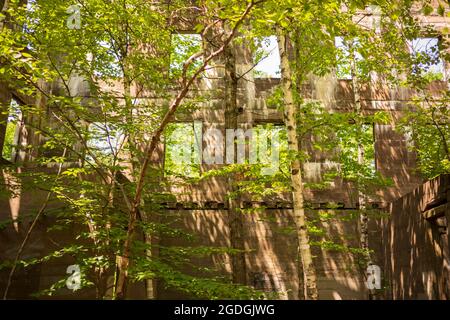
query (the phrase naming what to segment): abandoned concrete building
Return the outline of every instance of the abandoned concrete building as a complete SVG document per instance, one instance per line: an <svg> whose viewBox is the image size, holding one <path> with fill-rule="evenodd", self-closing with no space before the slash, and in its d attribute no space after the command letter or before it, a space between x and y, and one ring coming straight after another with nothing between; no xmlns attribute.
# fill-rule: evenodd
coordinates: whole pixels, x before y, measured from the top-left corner
<svg viewBox="0 0 450 320"><path fill-rule="evenodd" d="M369 244L375 255L374 262L381 268L384 299L450 299L450 262L448 220L450 216L450 177L444 175L426 183L415 168L416 155L408 149L409 139L395 130L395 120L399 119L414 93L410 90L383 86L380 81L373 81L361 91L362 112L369 114L382 110L389 112L394 119L393 123L373 126L373 140L375 151L375 168L386 177L391 177L395 185L377 192L377 197L368 203L369 208L377 209L381 214L370 218ZM257 202L240 197L239 204L240 208L265 207L262 212L244 215L243 222L247 284L261 290L278 292L283 299L297 299L298 281L296 266L296 236L279 231L292 224L290 195L281 196ZM230 188L224 177L214 177L195 185L176 187L169 191L176 195L176 201L164 204L168 217L179 217L179 226L198 235L198 244L230 247L226 195ZM318 276L319 299L368 299L365 277L353 255L347 251L337 251L313 248ZM267 99L280 82L279 76L271 70L259 77L249 73L247 81L238 81L239 127L246 129L267 123L278 125L283 123L282 113L268 103ZM349 247L358 247L358 220L339 219L339 215L355 210L357 206L349 191L350 185L336 180L331 189L306 192L312 215L327 208L328 203L338 204L336 218L322 222L322 228ZM176 120L186 123L196 122L204 132L209 125L224 130L226 113L224 107L223 84L224 73L219 69L213 69L214 74L200 80L196 90L211 92L211 98L187 118ZM18 272L14 277L9 294L9 298L30 298L30 294L47 287L65 275L67 267L72 263L69 258L46 262ZM345 111L352 105L354 98L351 79L342 79L333 74L322 77L310 77L308 85L303 88L308 98L321 101L327 110ZM30 216L38 210L45 195L44 191L24 190L17 196L9 199L1 198L0 220ZM24 237L28 221L24 220L19 226L12 223L0 228L0 262L13 259ZM22 258L36 258L55 247L44 218L33 233ZM305 180L312 182L319 180L323 171L334 165L317 152L304 164ZM10 90L7 84L0 82L0 103L8 105L13 101L19 104L45 106L45 102L34 97L25 97ZM38 134L27 127L27 121L37 121L24 115L16 130L15 145L43 144ZM223 255L198 259L197 264L218 268L224 275L231 272L230 257ZM253 65L253 56L247 48L235 47L236 71L243 72ZM154 281L151 294L155 299L173 299L185 296ZM446 18L433 14L423 18L423 24L439 30L450 26ZM25 171L33 156L24 150L13 154L12 159L2 159L3 163L22 163ZM54 297L62 299L93 298L93 293L88 290L76 296L69 289L60 289ZM89 97L89 89L81 79L74 79L71 90L79 96ZM130 293L130 298L145 299L149 295L143 284L135 283ZM448 84L445 80L435 80L428 89L432 94L446 89ZM160 238L159 242L166 246L183 244L183 240ZM0 293L5 289L8 269L0 271ZM6 125L0 124L0 150L4 145ZM156 162L164 163L164 146L161 142ZM216 165L201 164L198 169L204 173ZM445 77L446 66L442 65ZM65 234L69 238L75 234ZM191 95L199 94L194 90Z"/></svg>

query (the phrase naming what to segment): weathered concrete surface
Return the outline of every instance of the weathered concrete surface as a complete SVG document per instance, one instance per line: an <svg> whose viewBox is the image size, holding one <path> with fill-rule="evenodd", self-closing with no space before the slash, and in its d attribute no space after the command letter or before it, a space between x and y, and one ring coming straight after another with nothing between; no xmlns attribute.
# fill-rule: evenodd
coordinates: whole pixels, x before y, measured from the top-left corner
<svg viewBox="0 0 450 320"><path fill-rule="evenodd" d="M263 215L274 214L275 222L264 222L259 215L248 214L245 228L248 232L245 240L250 252L247 257L249 283L264 290L279 290L284 298L295 298L298 286L295 271L295 239L291 236L278 232L283 225L289 224L290 200L289 194L284 194L273 200L255 204L249 199L241 199L254 205L263 205L269 208ZM217 177L203 182L199 185L182 187L172 187L169 191L176 195L176 201L171 205L181 207L187 223L184 227L198 235L207 243L215 245L223 245L227 237L227 217L221 213L226 207L226 195L228 187L223 178ZM387 125L377 125L374 129L377 169L394 180L394 186L388 190L379 192L380 199L373 200L382 204L409 192L423 181L414 173L415 155L408 151L405 138L393 130L395 123ZM323 299L361 299L365 297L364 279L353 256L347 252L320 251L316 260L319 276L319 288ZM265 99L277 84L278 79L257 79L254 109L243 110L239 120L244 128L251 127L260 121L282 123L281 113L264 103ZM331 190L307 191L306 198L317 207L322 204L332 202L342 204L343 208L350 209L355 208L355 197L352 197L352 186L337 180ZM339 109L340 105L350 104L351 90L347 81L334 80L333 91L314 90L317 80L313 79L304 91L313 98L322 98L325 93L331 107ZM381 92L377 91L376 104L370 90L366 90L363 96L365 100L364 111L370 113L384 108L392 114L394 119L400 116L402 106L407 103L411 93L395 93L395 96L403 96L405 100L398 104L392 103L392 92L381 97ZM43 289L65 274L67 266L74 262L68 260L60 260L57 264L47 264L30 276L40 283L38 288ZM198 119L211 124L222 127L225 120L220 96L215 102L206 105L193 114L189 120ZM356 221L348 221L344 223L331 223L327 221L325 226L332 234L341 233L346 237L353 238L351 246L358 247L358 226ZM45 195L29 194L24 192L20 199L11 200L21 205L15 214L22 216L36 212ZM6 258L11 259L14 251L23 237L23 231L19 233L10 227L1 231L3 253L11 251ZM312 153L310 162L305 165L305 177L307 181L317 179L327 167L322 155ZM30 254L38 255L55 247L45 232L50 222L32 236L36 239L36 247L30 247ZM30 130L23 137L28 144L39 144L41 140ZM2 218L9 218L13 213L9 206L9 200L4 199ZM178 295L159 287L158 298L175 297ZM31 162L34 156L32 148L31 153L21 155L22 161ZM201 215L192 210L196 206L208 211L208 215ZM33 286L27 284L22 286L22 293L26 296ZM63 290L57 296L67 298L75 295ZM372 243L376 244L379 238L374 228ZM134 297L145 297L143 291L139 289ZM218 265L213 261L197 261L209 265ZM162 146L155 161L163 158ZM212 216L216 221L212 229L206 226L211 224ZM202 165L202 172L215 166ZM92 293L86 293L86 297L92 297ZM63 239L71 235L64 234Z"/></svg>
<svg viewBox="0 0 450 320"><path fill-rule="evenodd" d="M283 298L295 298L298 284L295 268L295 253L296 239L286 231L292 224L290 218L289 195L281 195L272 203L263 203L270 208L261 213L247 215L245 221L248 274L249 284L266 291L280 291ZM387 87L382 82L368 84L361 92L363 112L370 114L383 109L392 115L392 123L375 126L376 167L382 174L393 179L394 187L378 191L379 198L372 201L383 205L409 193L424 181L415 172L415 154L408 151L406 139L395 131L395 123L401 116L414 93L410 90ZM425 223L416 217L406 217L392 214L389 237L385 228L386 253L392 260L385 267L392 280L392 296L396 298L420 297L419 291L431 290L429 297L433 296L430 283L440 277L440 260L434 263L438 256L432 242L426 238ZM225 196L229 188L222 178L214 178L193 187L170 189L177 195L174 206L184 209L167 211L182 218L180 226L198 235L197 245L229 246L228 227ZM318 270L320 296L325 299L362 299L366 297L363 277L353 254L340 250L323 250L315 247L316 265ZM238 121L247 129L261 122L282 123L282 114L266 101L280 80L274 78L249 81L240 81L238 91L239 103L243 107ZM352 107L353 95L350 81L336 79L332 74L323 78L311 77L302 89L306 98L320 100L330 110L345 111ZM202 120L206 124L213 124L219 128L224 126L223 97L223 70L217 67L216 79L201 79L188 95L192 98L206 92L211 99L192 114L178 117L182 121ZM70 258L39 266L25 274L19 270L11 297L28 298L30 293L45 288L66 274L66 267L74 262ZM42 193L23 191L20 198L0 199L0 219L4 220L14 216L23 217L35 214L46 196ZM41 256L56 248L55 244L73 240L76 233L75 229L59 235L47 232L52 221L43 221L36 230L24 256L29 257ZM352 195L352 186L337 180L332 189L323 191L307 191L306 199L317 206L330 202L343 204L342 214L347 214L349 209L355 208L355 199ZM345 221L334 218L318 222L330 237L349 247L358 247L358 226L356 220ZM30 220L25 219L17 228L12 223L0 231L0 262L12 259L24 235ZM20 143L33 146L28 153L19 154L20 162L32 162L36 155L37 146L43 143L42 137L36 136L30 128L25 128ZM315 179L327 168L321 155L311 154L311 160L305 167L306 180ZM211 257L194 261L201 265L216 266L221 274L230 274L229 256ZM371 220L370 246L378 252L382 251L381 233L382 227L380 220L375 218ZM435 25L437 29L447 26L446 18L434 15L422 20L424 24ZM71 86L75 95L88 96L87 89L79 79L73 79ZM420 257L428 257L423 268L407 259L413 250L420 251ZM252 55L244 51L236 68L242 71L248 69ZM164 289L160 284L157 291L157 298L180 297L179 293ZM22 102L45 106L44 97L21 98ZM0 84L0 101L9 101L11 94L5 85ZM160 242L166 245L196 245L164 237ZM150 92L141 92L138 98L161 102L160 98L156 97ZM435 81L428 89L435 94L447 84ZM54 119L33 119L24 121L38 121L45 126L56 125ZM76 296L67 290L58 292L58 298L71 298ZM144 298L145 294L141 288L132 291L133 298ZM421 243L415 242L405 233L405 229L421 239ZM5 274L5 270L0 276L0 294L4 286ZM92 292L83 293L78 298L93 298ZM119 93L124 90L118 85L110 89ZM161 146L156 161L161 160L163 156ZM201 171L206 171L212 167L203 165ZM196 204L202 210L192 210ZM0 138L4 129L0 124ZM325 240L318 235L316 241ZM421 245L417 249L411 250L417 244ZM381 255L376 261L383 261ZM413 263L413 269L406 263Z"/></svg>
<svg viewBox="0 0 450 320"><path fill-rule="evenodd" d="M267 292L277 292L280 299L298 299L298 281L296 265L297 253L297 247L295 233L292 228L293 224L291 210L267 209L262 212L247 213L244 220L246 259L248 284L260 290ZM357 257L344 249L326 249L313 245L313 252L318 275L319 294L321 299L365 299L367 294L361 271L357 263ZM165 218L168 223L172 221L171 225L193 234L195 238L189 242L179 237L175 238L166 237L162 238L159 244L163 247L178 246L185 246L196 247L201 246L230 247L227 210L169 210ZM346 249L358 246L357 227L357 218L344 221L349 212L345 211L335 212L332 218L318 222L317 226L323 229L325 236L318 236L311 238L316 241L333 239L336 243L340 243ZM214 254L190 260L196 265L207 266L217 271L211 274L203 274L188 268L183 270L189 274L206 276L221 275L230 278L231 268L229 256L225 254ZM158 288L158 298L165 299L174 299L187 297L181 293L165 288L162 282ZM317 210L311 211L308 216L317 218Z"/></svg>
<svg viewBox="0 0 450 320"><path fill-rule="evenodd" d="M427 182L408 194L393 202L389 207L390 217L384 220L383 228L383 235L385 284L388 290L387 298L398 299L450 299L450 284L449 233L448 222L450 218L450 175L444 175Z"/></svg>

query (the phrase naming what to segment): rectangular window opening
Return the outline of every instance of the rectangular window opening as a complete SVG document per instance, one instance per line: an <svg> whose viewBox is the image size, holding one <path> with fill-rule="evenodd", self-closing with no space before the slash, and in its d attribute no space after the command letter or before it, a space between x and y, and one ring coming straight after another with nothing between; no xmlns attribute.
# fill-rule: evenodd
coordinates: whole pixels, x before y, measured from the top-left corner
<svg viewBox="0 0 450 320"><path fill-rule="evenodd" d="M22 120L22 112L19 104L16 99L11 99L8 112L8 116L5 124L6 126L4 138L2 152L2 157L7 160L12 161L15 156L19 135L19 126Z"/></svg>
<svg viewBox="0 0 450 320"><path fill-rule="evenodd" d="M280 78L281 74L281 67L279 51L278 44L276 36L270 36L268 37L264 37L259 39L255 39L255 44L256 48L254 55L254 60L255 66L253 70L255 78Z"/></svg>
<svg viewBox="0 0 450 320"><path fill-rule="evenodd" d="M184 122L176 123L172 123L167 127L165 137L164 171L166 176L175 176L189 178L193 178L200 177L201 173L202 134L202 121L194 121L188 123Z"/></svg>
<svg viewBox="0 0 450 320"><path fill-rule="evenodd" d="M351 46L353 49L353 56L355 60L358 69L358 62L363 59L361 55L357 50L359 45L357 39L353 39L351 44L343 37L339 36L335 38L335 46L337 50L336 60L337 58L336 74L337 78L341 80L352 80L352 68L351 61L352 57L350 49Z"/></svg>
<svg viewBox="0 0 450 320"><path fill-rule="evenodd" d="M338 131L337 134L338 142L338 147L336 151L339 155L339 163L341 163L341 167L345 174L355 175L354 168L360 168L356 171L364 172L367 175L373 177L376 173L377 170L376 165L376 153L375 146L374 123L366 123L359 127L355 124L352 124L346 128ZM363 162L359 165L360 159L360 145L363 149Z"/></svg>
<svg viewBox="0 0 450 320"><path fill-rule="evenodd" d="M253 147L257 150L253 150L256 156L256 163L261 164L262 166L262 174L278 173L282 172L286 174L289 172L288 151L287 134L284 125L272 123L267 123L263 124L259 124L254 127L254 135L253 140L254 142Z"/></svg>
<svg viewBox="0 0 450 320"><path fill-rule="evenodd" d="M445 70L443 61L440 56L439 51L439 39L430 37L426 38L419 38L413 39L410 43L410 51L414 61L413 73L418 74L430 80L444 80Z"/></svg>
<svg viewBox="0 0 450 320"><path fill-rule="evenodd" d="M182 76L183 68L185 62L192 56L202 50L202 38L200 34L190 33L175 33L171 35L171 43L170 66L169 71L171 78L176 78ZM188 76L191 75L201 66L203 59L202 57L198 57L192 62L188 68L187 73Z"/></svg>
<svg viewBox="0 0 450 320"><path fill-rule="evenodd" d="M112 159L115 157L117 157L123 140L123 136L120 130L107 123L101 122L93 122L89 124L87 131L87 147L89 148L89 152L87 154L87 159L93 160L91 156L94 156L101 160Z"/></svg>

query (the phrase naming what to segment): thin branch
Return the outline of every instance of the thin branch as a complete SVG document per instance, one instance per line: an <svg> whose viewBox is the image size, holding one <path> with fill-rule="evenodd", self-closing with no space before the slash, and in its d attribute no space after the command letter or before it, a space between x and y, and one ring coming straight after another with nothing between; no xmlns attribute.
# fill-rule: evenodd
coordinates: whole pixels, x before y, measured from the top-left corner
<svg viewBox="0 0 450 320"><path fill-rule="evenodd" d="M204 60L202 65L189 80L183 79L184 87L170 105L169 109L163 118L160 125L153 135L152 139L146 148L145 157L140 172L136 187L135 195L130 212L127 234L123 247L122 256L118 257L118 265L119 273L117 278L115 294L117 299L123 299L125 295L129 263L129 254L139 206L141 201L142 193L144 187L147 170L154 152L159 142L161 136L165 128L171 120L177 109L193 84L211 60L223 52L235 36L238 29L250 12L256 3L264 2L266 0L262 0L257 2L251 1L247 6L245 10L220 48L213 52Z"/></svg>

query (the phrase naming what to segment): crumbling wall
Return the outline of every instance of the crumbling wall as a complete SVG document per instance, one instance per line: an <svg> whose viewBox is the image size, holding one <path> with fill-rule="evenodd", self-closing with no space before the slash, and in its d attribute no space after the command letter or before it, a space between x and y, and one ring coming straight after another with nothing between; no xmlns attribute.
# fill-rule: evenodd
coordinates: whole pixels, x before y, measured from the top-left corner
<svg viewBox="0 0 450 320"><path fill-rule="evenodd" d="M387 289L387 298L398 299L450 299L449 236L448 222L450 218L450 175L444 175L427 182L406 195L393 202L389 207L390 216L383 221L383 234L385 285Z"/></svg>
<svg viewBox="0 0 450 320"><path fill-rule="evenodd" d="M394 187L378 191L379 198L371 201L381 206L402 196L391 208L391 217L383 231L384 242L379 241L382 227L378 218L371 218L370 245L379 253L383 247L388 258L384 267L393 298L441 297L445 285L438 282L443 278L442 263L445 250L439 251L436 238L443 228L431 226L428 220L421 220L418 208L426 202L425 198L438 189L434 182L420 191L404 196L423 182L415 171L415 154L407 150L407 140L395 131L395 123L400 117L414 92L405 89L388 87L380 83L370 83L361 90L361 101L363 112L369 114L382 110L389 112L393 119L392 123L374 126L377 171L393 179ZM296 272L296 238L286 230L292 225L288 194L283 194L271 203L263 203L268 208L261 213L245 215L244 225L249 284L263 290L280 292L282 298L297 298L298 278ZM225 196L229 188L223 178L217 177L193 186L173 187L169 191L174 193L176 197L174 204L167 204L169 216L181 216L181 226L197 235L197 242L191 243L178 239L161 238L161 245L202 245L229 246L229 225L227 220ZM318 273L320 297L326 299L362 299L366 297L364 278L353 254L344 250L332 250L314 247L315 260ZM239 82L238 95L242 108L237 121L246 129L262 122L282 123L282 112L267 104L267 98L279 83L277 78L265 78ZM216 79L201 79L197 88L189 93L190 98L202 93L210 95L208 101L190 115L178 117L179 121L201 120L206 124L223 128L225 120L224 113L223 70L217 69ZM337 79L332 75L322 78L312 77L304 87L305 97L322 101L329 110L340 111L350 110L354 99L350 81ZM38 266L24 275L19 270L11 297L27 298L36 289L42 289L65 275L67 266L74 262L68 258L57 262ZM355 200L352 196L352 186L337 179L330 190L307 191L306 199L316 207L332 202L341 204L342 214L355 208ZM22 217L35 214L45 199L45 194L32 191L23 191L20 198L0 199L0 219L5 220L15 215ZM37 257L55 248L54 242L69 241L76 235L76 230L63 234L53 234L46 232L52 221L44 220L35 231L24 257ZM358 247L358 223L356 219L346 221L337 218L319 222L328 235L349 247ZM22 241L29 222L23 222L18 230L12 223L0 231L0 261L11 259ZM228 275L231 271L229 257L225 255L195 260L199 265L216 266L218 274ZM313 154L312 160L304 167L306 178L316 179L329 166ZM158 283L157 298L169 298L180 297L180 293L165 288L163 283ZM237 69L242 72L248 69L252 55L245 51L239 58ZM43 142L29 132L22 137L21 143L36 145ZM73 94L88 95L81 81L73 79ZM0 102L9 101L11 94L5 84L0 84ZM434 82L428 90L435 93L446 86L445 82ZM431 21L440 28L447 25L444 18L434 16ZM72 298L74 294L65 289L57 294L61 298ZM0 276L0 293L5 286L5 269ZM145 294L141 289L132 293L133 298L144 298ZM77 297L93 297L92 292L76 293ZM21 159L32 159L34 154L22 154ZM206 171L217 166L202 165L202 170ZM157 161L163 159L160 151ZM45 101L35 102L44 105ZM316 209L311 215L318 214ZM52 119L40 119L48 122Z"/></svg>
<svg viewBox="0 0 450 320"><path fill-rule="evenodd" d="M277 293L280 299L298 299L297 252L296 236L293 231L292 210L269 208L261 212L245 213L243 221L245 233L244 238L245 243L248 285L268 293ZM313 246L313 251L318 277L319 294L321 299L365 299L367 294L362 273L357 262L357 257L345 249L358 246L357 227L355 221L347 222L340 219L347 215L346 211L336 212L334 218L321 222L317 225L325 231L326 237L311 237L317 241L331 238L340 243L344 247L337 249L324 248L319 246ZM184 246L195 247L201 246L230 247L227 211L222 209L204 209L200 208L196 210L179 208L168 210L163 221L179 228L192 235L193 239L188 240L181 237L163 237L160 242L162 252L165 247L176 246ZM219 275L231 279L231 262L228 254L214 254L201 257L191 258L193 265L206 266L216 271L210 273L200 272L192 268L187 267L182 270L188 274L209 277ZM189 297L181 292L165 287L164 282L158 282L157 297L161 299L177 299ZM311 218L318 215L318 210L310 210L308 214Z"/></svg>

